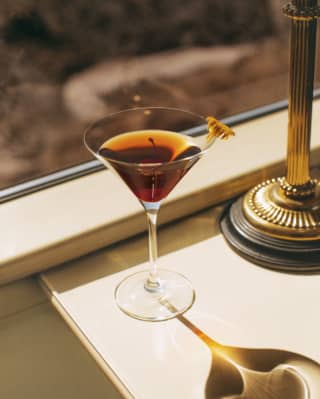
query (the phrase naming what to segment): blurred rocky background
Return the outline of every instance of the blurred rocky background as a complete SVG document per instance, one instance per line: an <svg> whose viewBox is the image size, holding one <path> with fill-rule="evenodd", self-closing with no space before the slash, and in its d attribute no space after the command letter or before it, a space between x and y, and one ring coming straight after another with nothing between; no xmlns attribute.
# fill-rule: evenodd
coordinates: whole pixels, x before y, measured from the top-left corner
<svg viewBox="0 0 320 399"><path fill-rule="evenodd" d="M288 47L288 22L281 12L283 1L277 0L129 0L18 0L1 0L0 13L0 188L82 162L90 158L82 143L82 131L92 120L114 111L138 105L159 105L180 107L203 114L209 114L220 118L285 98L287 93Z"/></svg>

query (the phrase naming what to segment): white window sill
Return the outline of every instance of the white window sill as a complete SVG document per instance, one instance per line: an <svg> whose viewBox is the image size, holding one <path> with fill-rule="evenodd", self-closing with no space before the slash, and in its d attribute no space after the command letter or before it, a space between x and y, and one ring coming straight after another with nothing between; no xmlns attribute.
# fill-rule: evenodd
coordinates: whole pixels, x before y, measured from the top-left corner
<svg viewBox="0 0 320 399"><path fill-rule="evenodd" d="M146 225L141 206L121 181L112 174L108 169L61 184L0 205L0 218L1 222L0 235L1 244L0 253L0 284L8 282L46 269L143 231ZM164 203L160 216L160 222L164 223L226 200L238 195L252 186L271 176L278 176L284 173L284 158L286 153L287 125L287 111L282 111L233 127L238 135L228 142L217 142L209 153L203 158L174 190ZM316 165L320 136L313 133L312 140L313 155L311 165ZM316 133L320 125L320 114L314 111L313 129ZM316 106L319 107L319 101L315 101Z"/></svg>

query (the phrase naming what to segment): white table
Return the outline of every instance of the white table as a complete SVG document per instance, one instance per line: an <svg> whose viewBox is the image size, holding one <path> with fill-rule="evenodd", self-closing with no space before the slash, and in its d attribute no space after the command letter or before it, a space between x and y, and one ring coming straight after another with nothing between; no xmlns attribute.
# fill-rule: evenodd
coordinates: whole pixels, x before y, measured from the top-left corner
<svg viewBox="0 0 320 399"><path fill-rule="evenodd" d="M129 273L145 268L146 248L146 237L139 237L68 263L64 266L42 274L41 279L52 299L53 303L105 372L125 398L148 399L205 399L205 387L212 364L211 354L207 346L185 325L176 319L158 323L143 322L128 317L117 308L113 298L115 285ZM208 210L162 230L160 237L160 247L165 254L159 261L159 266L179 271L184 274L192 281L197 294L195 304L184 316L208 335L223 344L242 347L283 349L302 354L320 363L320 347L319 343L320 329L319 307L320 299L320 275L304 276L274 272L251 264L231 251L213 223L216 210Z"/></svg>

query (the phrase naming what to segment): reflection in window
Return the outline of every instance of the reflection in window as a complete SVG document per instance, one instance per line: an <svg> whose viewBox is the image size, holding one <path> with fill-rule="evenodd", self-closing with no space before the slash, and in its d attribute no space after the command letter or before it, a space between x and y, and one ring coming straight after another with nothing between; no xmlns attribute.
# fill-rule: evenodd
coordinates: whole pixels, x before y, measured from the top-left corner
<svg viewBox="0 0 320 399"><path fill-rule="evenodd" d="M151 105L173 106L220 118L284 98L287 94L288 35L286 18L281 15L281 1L275 0L161 0L124 0L112 1L90 0L49 0L21 2L2 0L0 7L0 24L2 35L0 46L0 145L0 188L88 160L89 156L82 143L82 133L85 126L93 120L114 111L134 106Z"/></svg>

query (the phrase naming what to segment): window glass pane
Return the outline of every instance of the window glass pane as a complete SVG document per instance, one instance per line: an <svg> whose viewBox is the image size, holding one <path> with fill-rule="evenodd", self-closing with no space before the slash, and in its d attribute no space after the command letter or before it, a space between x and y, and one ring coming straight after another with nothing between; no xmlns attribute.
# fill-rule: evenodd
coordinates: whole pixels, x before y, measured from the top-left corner
<svg viewBox="0 0 320 399"><path fill-rule="evenodd" d="M285 98L287 94L288 42L288 22L281 12L283 1L275 0L116 0L40 0L17 1L1 0L0 19L2 35L0 46L0 130L0 188L5 187L92 159L83 146L82 135L84 128L93 120L120 109L143 105L173 106L220 118Z"/></svg>

